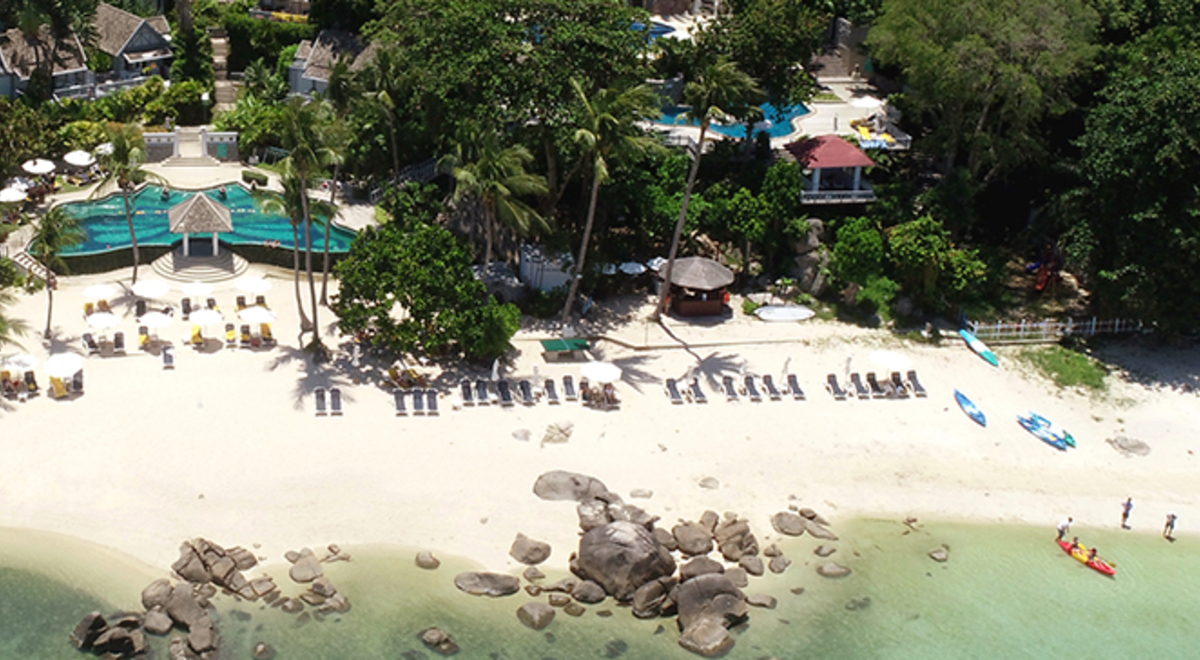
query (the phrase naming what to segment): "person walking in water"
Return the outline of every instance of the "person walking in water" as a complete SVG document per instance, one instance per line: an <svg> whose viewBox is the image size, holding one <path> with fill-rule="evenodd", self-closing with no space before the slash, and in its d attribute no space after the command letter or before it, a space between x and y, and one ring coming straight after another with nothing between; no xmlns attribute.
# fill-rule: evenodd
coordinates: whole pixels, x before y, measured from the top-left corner
<svg viewBox="0 0 1200 660"><path fill-rule="evenodd" d="M1057 540L1059 541L1063 540L1064 536L1069 532L1070 526L1073 522L1073 518L1069 516L1057 525Z"/></svg>
<svg viewBox="0 0 1200 660"><path fill-rule="evenodd" d="M1131 529L1127 523L1133 507L1132 497L1130 497L1122 504L1121 529Z"/></svg>
<svg viewBox="0 0 1200 660"><path fill-rule="evenodd" d="M1167 514L1166 521L1163 532L1163 537L1173 541L1173 534L1177 518L1176 514L1172 512Z"/></svg>

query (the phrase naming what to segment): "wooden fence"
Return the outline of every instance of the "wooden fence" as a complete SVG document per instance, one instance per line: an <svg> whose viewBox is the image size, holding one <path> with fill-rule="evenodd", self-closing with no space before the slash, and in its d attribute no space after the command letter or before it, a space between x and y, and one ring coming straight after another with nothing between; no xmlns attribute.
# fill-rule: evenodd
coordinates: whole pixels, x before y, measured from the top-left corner
<svg viewBox="0 0 1200 660"><path fill-rule="evenodd" d="M1150 332L1151 328L1140 321L1125 319L1112 319L1102 320L1094 317L1090 319L1047 319L1040 321L1029 321L982 323L965 320L965 327L983 341L998 344L1037 343L1055 343L1068 336L1087 337L1104 334L1122 334Z"/></svg>

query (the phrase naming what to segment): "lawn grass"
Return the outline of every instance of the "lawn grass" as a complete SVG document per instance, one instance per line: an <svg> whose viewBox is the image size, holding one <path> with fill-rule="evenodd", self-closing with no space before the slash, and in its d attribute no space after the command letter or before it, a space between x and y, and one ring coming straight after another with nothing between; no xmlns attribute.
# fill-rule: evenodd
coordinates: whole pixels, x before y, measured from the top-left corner
<svg viewBox="0 0 1200 660"><path fill-rule="evenodd" d="M1026 348L1019 353L1020 358L1034 366L1061 388L1078 387L1096 392L1105 391L1107 387L1105 379L1109 370L1105 364L1080 352L1056 345L1048 347Z"/></svg>
<svg viewBox="0 0 1200 660"><path fill-rule="evenodd" d="M835 94L830 92L818 92L811 100L819 103L824 102L835 103L842 102L841 98Z"/></svg>

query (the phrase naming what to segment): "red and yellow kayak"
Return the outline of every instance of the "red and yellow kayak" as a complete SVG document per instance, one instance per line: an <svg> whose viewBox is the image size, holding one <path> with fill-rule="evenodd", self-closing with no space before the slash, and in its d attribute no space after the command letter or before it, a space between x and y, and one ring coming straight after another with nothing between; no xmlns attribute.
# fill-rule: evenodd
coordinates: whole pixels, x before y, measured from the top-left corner
<svg viewBox="0 0 1200 660"><path fill-rule="evenodd" d="M1113 566L1101 559L1088 560L1088 548L1080 543L1073 552L1071 548L1071 543L1063 540L1056 541L1062 549L1078 561L1103 574L1110 576L1115 576L1117 570Z"/></svg>

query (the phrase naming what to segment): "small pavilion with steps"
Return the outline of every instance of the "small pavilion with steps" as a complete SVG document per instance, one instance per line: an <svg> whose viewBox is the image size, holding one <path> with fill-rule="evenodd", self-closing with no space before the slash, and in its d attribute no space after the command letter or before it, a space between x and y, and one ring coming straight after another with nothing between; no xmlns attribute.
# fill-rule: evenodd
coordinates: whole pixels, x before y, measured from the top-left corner
<svg viewBox="0 0 1200 660"><path fill-rule="evenodd" d="M219 234L233 231L231 210L205 194L198 193L168 211L170 233L183 235L182 252L184 257L191 256L189 238L190 234L211 234L211 256L219 256Z"/></svg>
<svg viewBox="0 0 1200 660"><path fill-rule="evenodd" d="M226 248L223 252L220 247L219 234L233 231L231 210L204 193L197 193L185 201L171 208L168 212L170 232L183 235L182 245L152 262L152 269L163 278L179 281L197 281L216 282L232 279L245 273L248 268L247 261ZM211 241L191 242L192 234L211 234Z"/></svg>

